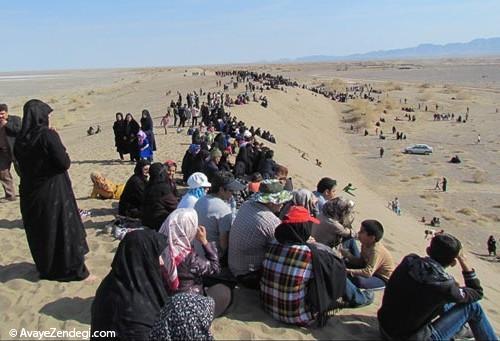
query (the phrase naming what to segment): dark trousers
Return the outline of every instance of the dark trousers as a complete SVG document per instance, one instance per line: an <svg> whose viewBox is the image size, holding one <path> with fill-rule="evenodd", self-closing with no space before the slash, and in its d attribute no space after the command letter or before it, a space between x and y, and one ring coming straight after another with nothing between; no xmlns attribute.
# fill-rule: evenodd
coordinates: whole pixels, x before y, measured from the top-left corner
<svg viewBox="0 0 500 341"><path fill-rule="evenodd" d="M7 151L0 150L0 182L5 192L5 198L15 198L15 191L13 179L10 170L12 159Z"/></svg>

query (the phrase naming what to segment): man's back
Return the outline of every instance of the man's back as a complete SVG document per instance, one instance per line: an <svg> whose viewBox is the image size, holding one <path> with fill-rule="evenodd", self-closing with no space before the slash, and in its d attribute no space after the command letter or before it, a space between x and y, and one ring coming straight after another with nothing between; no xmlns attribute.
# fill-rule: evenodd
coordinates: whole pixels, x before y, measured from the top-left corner
<svg viewBox="0 0 500 341"><path fill-rule="evenodd" d="M221 199L209 194L199 199L196 203L194 207L198 215L198 223L206 228L207 236L207 240L210 242L216 242L218 250L221 250L220 239L220 232L229 232L232 221L231 207ZM197 251L201 251L202 249L197 248ZM204 252L198 253L203 254Z"/></svg>
<svg viewBox="0 0 500 341"><path fill-rule="evenodd" d="M229 266L231 271L236 276L243 275L251 271L250 267L256 270L260 269L265 256L267 245L274 237L274 230L281 222L279 218L263 204L252 201L247 201L241 207L234 221L229 238Z"/></svg>
<svg viewBox="0 0 500 341"><path fill-rule="evenodd" d="M385 333L394 338L408 338L418 331L441 313L444 304L456 301L461 296L461 290L451 275L447 274L442 266L430 258L423 258L411 253L403 259L401 263L394 271L386 287L381 308L378 312L378 317L381 328Z"/></svg>

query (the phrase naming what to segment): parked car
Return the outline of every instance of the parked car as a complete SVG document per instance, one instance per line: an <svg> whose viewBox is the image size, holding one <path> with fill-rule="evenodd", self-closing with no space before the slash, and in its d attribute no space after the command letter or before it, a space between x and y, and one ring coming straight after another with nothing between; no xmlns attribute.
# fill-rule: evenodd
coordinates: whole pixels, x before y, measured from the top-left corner
<svg viewBox="0 0 500 341"><path fill-rule="evenodd" d="M415 144L415 145L405 148L404 152L410 154L417 154L428 155L432 153L433 152L433 148L425 144Z"/></svg>

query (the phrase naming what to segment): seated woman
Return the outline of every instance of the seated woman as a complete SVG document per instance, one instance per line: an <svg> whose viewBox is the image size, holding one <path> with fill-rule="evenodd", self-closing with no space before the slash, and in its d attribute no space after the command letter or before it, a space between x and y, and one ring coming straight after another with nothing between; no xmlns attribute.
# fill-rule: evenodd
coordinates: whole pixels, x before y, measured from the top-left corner
<svg viewBox="0 0 500 341"><path fill-rule="evenodd" d="M359 257L360 253L359 249L355 241L356 233L351 226L354 220L353 210L354 212L354 202L340 197L335 197L325 203L319 216L320 223L313 225L312 232L312 236L317 242L322 243L330 247L338 247L342 242L342 246L350 251L354 256Z"/></svg>
<svg viewBox="0 0 500 341"><path fill-rule="evenodd" d="M326 324L330 310L344 306L338 301L341 297L347 305L353 307L368 304L373 300L373 294L361 292L347 279L345 267L342 260L330 249L321 243L306 243L310 236L313 223L318 223L317 219L311 216L306 208L299 206L292 206L274 233L276 239L269 247L264 260L260 285L261 295L261 301L266 311L271 314L273 318L286 323L302 326L309 326L316 320L319 326Z"/></svg>
<svg viewBox="0 0 500 341"><path fill-rule="evenodd" d="M90 176L91 180L93 184L93 188L92 192L90 196L91 198L108 199L120 199L122 193L124 189L124 184L115 184L111 181L103 176L100 172L92 172Z"/></svg>
<svg viewBox="0 0 500 341"><path fill-rule="evenodd" d="M144 192L144 199L142 207L142 224L157 231L170 213L174 211L177 207L177 199L173 193L170 186L167 183L167 169L162 163L154 163L150 166L149 173L149 181Z"/></svg>
<svg viewBox="0 0 500 341"><path fill-rule="evenodd" d="M140 218L144 197L144 193L147 183L147 179L149 172L150 163L146 160L140 160L136 164L133 175L129 179L125 185L123 192L120 198L118 211L120 215L135 218Z"/></svg>
<svg viewBox="0 0 500 341"><path fill-rule="evenodd" d="M171 340L214 340L213 336L210 331L210 327L214 317L214 302L211 298L189 293L181 293L168 298L166 303L160 313L160 317L154 324L149 336L150 340L170 341Z"/></svg>
<svg viewBox="0 0 500 341"><path fill-rule="evenodd" d="M176 162L172 160L168 160L164 163L167 168L167 177L166 182L169 186L170 187L173 194L178 198L179 196L176 183L175 176L177 168Z"/></svg>
<svg viewBox="0 0 500 341"><path fill-rule="evenodd" d="M204 197L211 186L206 175L200 172L196 172L191 175L188 179L188 190L182 198L177 207L180 208L193 208L199 198Z"/></svg>
<svg viewBox="0 0 500 341"><path fill-rule="evenodd" d="M310 215L314 217L318 217L319 211L317 206L318 198L310 191L306 189L300 189L292 192L292 200L283 206L282 210L280 212L280 220L284 217L292 206L300 206L305 207L309 211Z"/></svg>
<svg viewBox="0 0 500 341"><path fill-rule="evenodd" d="M212 296L215 301L215 313L217 317L226 310L231 301L231 290L226 286L222 284L216 284L212 286L205 292L203 282L203 277L218 274L221 270L217 251L216 242L207 242L206 231L204 227L198 225L198 216L195 210L190 208L186 209L181 208L173 211L161 226L160 233L164 234L168 239L168 246L162 254L163 266L163 276L168 292L173 295L183 292ZM205 254L205 258L198 256L192 245L195 238L202 244Z"/></svg>
<svg viewBox="0 0 500 341"><path fill-rule="evenodd" d="M148 338L151 329L158 318L161 309L167 301L167 293L163 285L160 267L160 255L167 246L167 240L165 236L151 230L146 229L129 232L120 243L111 265L111 270L98 287L91 308L91 331L116 331L115 339L127 339L144 340Z"/></svg>

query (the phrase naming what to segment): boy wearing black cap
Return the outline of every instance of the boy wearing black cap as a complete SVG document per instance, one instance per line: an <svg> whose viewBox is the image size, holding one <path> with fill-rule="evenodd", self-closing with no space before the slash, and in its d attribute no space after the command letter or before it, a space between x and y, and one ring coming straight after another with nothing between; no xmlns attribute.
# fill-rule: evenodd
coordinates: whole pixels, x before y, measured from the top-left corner
<svg viewBox="0 0 500 341"><path fill-rule="evenodd" d="M405 257L393 273L386 287L382 305L378 312L380 331L384 338L390 340L401 339L424 340L450 340L468 323L476 340L494 340L498 339L481 306L478 302L483 296L483 290L474 270L466 262L460 241L451 235L444 233L435 236L427 250L428 257L421 257L415 254L411 254ZM445 271L446 267L460 264L466 287L460 287L453 277Z"/></svg>

